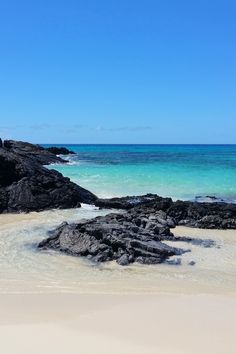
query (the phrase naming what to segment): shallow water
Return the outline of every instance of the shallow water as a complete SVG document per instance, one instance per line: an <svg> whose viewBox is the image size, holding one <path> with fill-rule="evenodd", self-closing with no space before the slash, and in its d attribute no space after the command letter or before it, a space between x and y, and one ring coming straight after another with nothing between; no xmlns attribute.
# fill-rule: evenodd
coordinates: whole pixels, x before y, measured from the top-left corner
<svg viewBox="0 0 236 354"><path fill-rule="evenodd" d="M182 265L178 266L164 264L152 266L134 265L122 267L113 262L108 264L94 265L81 258L71 257L52 251L38 251L36 246L39 241L46 237L47 231L65 220L73 222L80 219L103 215L109 211L101 211L89 206L84 205L81 209L49 211L45 212L15 215L0 215L0 293L51 293L58 292L81 293L225 293L229 294L236 293L236 231L202 230L179 227L174 230L176 235L191 235L197 237L216 239L216 247L210 248L205 248L178 242L176 245L193 251L176 258L182 258ZM193 267L187 264L192 260L197 263Z"/></svg>

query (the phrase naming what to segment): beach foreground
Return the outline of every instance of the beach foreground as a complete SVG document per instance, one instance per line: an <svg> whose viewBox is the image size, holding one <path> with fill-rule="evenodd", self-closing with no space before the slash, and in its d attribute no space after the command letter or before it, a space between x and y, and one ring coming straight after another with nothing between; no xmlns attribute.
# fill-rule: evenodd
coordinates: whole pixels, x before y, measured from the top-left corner
<svg viewBox="0 0 236 354"><path fill-rule="evenodd" d="M2 215L0 228L1 236L0 248L1 252L0 287L0 347L3 354L75 354L144 354L235 354L236 303L235 261L236 243L236 230L204 230L182 227L173 228L175 235L189 236L199 238L213 238L216 242L216 247L210 248L192 246L191 251L182 256L182 266L176 266L165 264L154 266L133 265L128 267L122 267L113 263L102 266L92 266L77 257L70 257L54 252L41 253L36 251L36 244L45 237L46 230L66 219L72 221L84 216L91 216L106 212L84 208L72 211L55 211L17 215ZM193 267L187 264L192 260L197 261Z"/></svg>
<svg viewBox="0 0 236 354"><path fill-rule="evenodd" d="M0 295L0 343L4 354L63 354L68 353L95 354L139 354L143 353L176 354L235 354L236 298L231 296L201 295L95 295L69 294L46 294L28 295Z"/></svg>

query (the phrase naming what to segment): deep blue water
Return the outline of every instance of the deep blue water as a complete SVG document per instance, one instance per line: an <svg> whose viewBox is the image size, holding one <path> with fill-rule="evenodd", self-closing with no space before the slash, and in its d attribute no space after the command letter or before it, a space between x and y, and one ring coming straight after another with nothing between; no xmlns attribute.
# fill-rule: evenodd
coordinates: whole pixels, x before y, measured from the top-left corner
<svg viewBox="0 0 236 354"><path fill-rule="evenodd" d="M108 196L118 196L132 194L141 194L149 192L157 193L163 196L170 196L174 198L192 199L197 196L213 195L219 197L227 198L236 200L236 145L75 145L57 144L57 146L65 146L76 152L76 156L69 156L70 165L59 165L54 167L77 183L86 188L103 197Z"/></svg>

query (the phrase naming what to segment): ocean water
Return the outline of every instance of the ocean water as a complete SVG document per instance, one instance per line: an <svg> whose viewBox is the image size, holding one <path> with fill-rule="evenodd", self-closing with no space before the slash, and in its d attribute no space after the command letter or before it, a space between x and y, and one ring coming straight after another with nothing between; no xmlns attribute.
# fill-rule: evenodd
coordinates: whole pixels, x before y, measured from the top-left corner
<svg viewBox="0 0 236 354"><path fill-rule="evenodd" d="M100 197L108 197L130 195L138 195L146 193L156 193L162 196L169 196L175 199L194 199L195 197L211 195L229 200L236 201L236 145L69 145L59 144L56 146L65 146L77 153L67 158L69 161L69 165L56 165L52 166L73 181L90 190Z"/></svg>

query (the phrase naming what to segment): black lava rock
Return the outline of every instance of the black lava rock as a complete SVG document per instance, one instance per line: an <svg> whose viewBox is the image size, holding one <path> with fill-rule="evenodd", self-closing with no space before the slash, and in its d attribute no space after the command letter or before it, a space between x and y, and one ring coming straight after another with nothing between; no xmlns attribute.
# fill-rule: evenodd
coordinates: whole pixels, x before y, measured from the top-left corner
<svg viewBox="0 0 236 354"><path fill-rule="evenodd" d="M50 148L46 148L46 150L55 155L65 155L74 154L76 153L72 151L67 149L68 148L62 147L48 147Z"/></svg>
<svg viewBox="0 0 236 354"><path fill-rule="evenodd" d="M136 206L140 206L147 209L156 211L161 210L171 217L176 225L181 225L200 228L219 229L236 229L236 204L221 202L201 202L181 201L179 200L175 202L170 198L163 198L154 194L149 194L142 196L129 196L120 198L102 199L97 199L95 204L101 208L117 208L126 210L130 210Z"/></svg>
<svg viewBox="0 0 236 354"><path fill-rule="evenodd" d="M147 195L135 196L118 197L107 199L98 199L95 203L96 206L102 208L107 208L105 209L112 208L128 210L132 208L140 205L149 204L152 202L159 203L159 209L163 210L169 207L172 203L172 199L170 198L163 198L155 194L145 194Z"/></svg>
<svg viewBox="0 0 236 354"><path fill-rule="evenodd" d="M28 160L29 159L42 165L48 165L54 163L67 163L67 161L66 161L47 150L42 147L38 145L36 145L26 142L9 140L5 140L3 146L5 150L16 154L21 157Z"/></svg>
<svg viewBox="0 0 236 354"><path fill-rule="evenodd" d="M187 251L182 249L170 246L164 243L165 240L178 241L182 238L175 239L175 237L170 231L170 227L174 226L173 220L162 211L151 212L148 210L144 210L140 207L136 207L122 214L118 213L113 213L105 216L97 217L91 220L84 220L79 223L70 225L65 223L50 233L50 237L42 241L39 245L39 249L53 249L75 256L83 256L94 262L103 262L115 260L121 265L127 265L134 262L146 264L155 264L164 262L168 258L175 255L180 255Z"/></svg>
<svg viewBox="0 0 236 354"><path fill-rule="evenodd" d="M24 212L37 211L55 208L68 208L79 207L81 202L91 204L95 202L97 198L94 194L70 181L70 179L65 177L60 173L54 170L49 170L42 165L54 162L63 162L63 160L40 147L32 144L20 142L9 141L5 141L3 148L0 149L0 213L15 212Z"/></svg>

